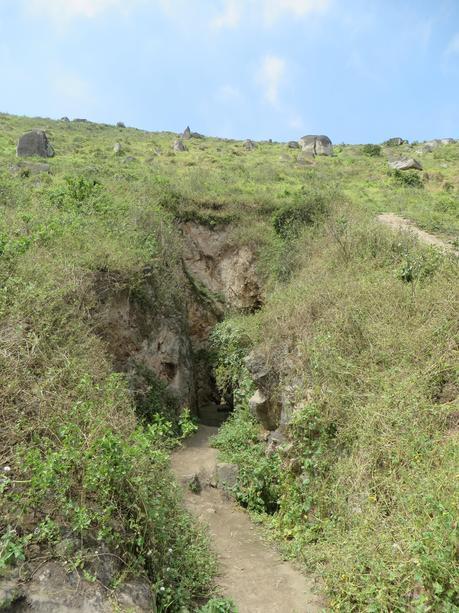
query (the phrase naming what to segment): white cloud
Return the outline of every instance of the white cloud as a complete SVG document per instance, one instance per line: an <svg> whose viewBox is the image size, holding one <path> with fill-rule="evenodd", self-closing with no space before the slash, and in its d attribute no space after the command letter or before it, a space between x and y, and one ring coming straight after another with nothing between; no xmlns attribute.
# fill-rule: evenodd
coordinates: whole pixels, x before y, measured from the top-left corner
<svg viewBox="0 0 459 613"><path fill-rule="evenodd" d="M331 0L260 0L265 18L269 23L273 23L284 14L291 14L297 17L304 17L316 13L322 13L327 12L331 4Z"/></svg>
<svg viewBox="0 0 459 613"><path fill-rule="evenodd" d="M54 21L59 24L65 23L75 18L85 18L89 19L94 18L106 11L112 9L116 9L125 10L126 3L121 0L24 0L24 5L27 11L30 15L50 18Z"/></svg>
<svg viewBox="0 0 459 613"><path fill-rule="evenodd" d="M259 22L261 16L261 21L268 25L271 25L284 16L292 16L296 18L302 18L314 14L326 13L331 6L332 0L226 0L222 12L217 15L209 24L215 29L234 28L249 20ZM177 2L180 0L169 0L169 5Z"/></svg>
<svg viewBox="0 0 459 613"><path fill-rule="evenodd" d="M272 55L266 55L263 59L257 75L257 80L263 89L264 97L272 106L278 106L279 102L279 90L281 85L285 78L286 70L286 62L280 57Z"/></svg>
<svg viewBox="0 0 459 613"><path fill-rule="evenodd" d="M446 54L449 55L459 54L459 33L456 33L450 41L448 46L446 50Z"/></svg>
<svg viewBox="0 0 459 613"><path fill-rule="evenodd" d="M223 12L215 17L211 22L211 26L216 29L229 28L234 28L238 26L241 20L243 9L242 4L237 0L228 0L224 8Z"/></svg>

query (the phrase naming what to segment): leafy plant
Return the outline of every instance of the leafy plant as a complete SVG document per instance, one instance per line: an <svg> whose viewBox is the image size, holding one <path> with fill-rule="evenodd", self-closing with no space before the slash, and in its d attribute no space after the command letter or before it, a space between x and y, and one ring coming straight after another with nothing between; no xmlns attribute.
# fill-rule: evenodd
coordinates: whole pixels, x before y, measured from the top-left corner
<svg viewBox="0 0 459 613"><path fill-rule="evenodd" d="M237 613L237 608L231 600L224 598L214 598L209 600L207 604L200 608L198 613Z"/></svg>
<svg viewBox="0 0 459 613"><path fill-rule="evenodd" d="M367 144L362 147L362 151L366 156L371 157L380 157L382 154L382 148L380 145L374 144Z"/></svg>
<svg viewBox="0 0 459 613"><path fill-rule="evenodd" d="M328 204L325 196L319 193L309 193L304 187L300 192L295 195L293 203L279 209L273 216L272 222L275 232L284 239L297 237L304 226L312 225L326 214L328 209Z"/></svg>
<svg viewBox="0 0 459 613"><path fill-rule="evenodd" d="M407 170L403 171L396 169L392 170L390 174L396 183L405 187L422 188L424 187L423 181L421 176L418 171L414 171Z"/></svg>

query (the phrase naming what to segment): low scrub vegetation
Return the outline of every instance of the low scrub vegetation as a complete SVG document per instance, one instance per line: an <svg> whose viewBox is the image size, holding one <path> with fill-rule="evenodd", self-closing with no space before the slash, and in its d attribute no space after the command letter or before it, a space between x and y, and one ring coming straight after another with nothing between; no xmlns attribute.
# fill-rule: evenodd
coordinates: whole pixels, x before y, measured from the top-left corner
<svg viewBox="0 0 459 613"><path fill-rule="evenodd" d="M293 278L274 292L263 310L248 318L225 322L215 332L222 381L229 377L237 392L237 410L224 426L215 443L225 460L237 463L242 470L235 496L246 507L259 514L285 544L286 553L303 561L306 569L319 568L324 575L332 610L402 611L455 610L459 607L457 552L457 519L458 491L455 482L459 457L457 439L458 352L458 283L456 262L396 237L353 215L335 212L319 231L304 234L295 246L302 254ZM294 386L296 409L288 426L286 444L267 454L259 428L248 410L248 400L254 389L243 358L254 344L282 374L281 386Z"/></svg>
<svg viewBox="0 0 459 613"><path fill-rule="evenodd" d="M126 377L115 370L108 346L99 329L100 297L96 291L100 278L159 312L176 313L183 304L182 223L189 220L214 228L227 227L234 245L249 245L257 256L266 299L260 311L244 317L231 314L213 333L217 379L223 390L231 391L237 408L214 442L223 458L241 466L236 500L264 521L289 554L323 575L331 609L346 611L455 611L459 606L457 560L457 374L457 262L376 226L370 219L382 211L400 214L453 242L459 238L459 145L447 145L423 156L424 174L392 176L386 168L389 151L342 145L333 158L319 158L307 165L288 155L286 145L260 143L254 151L246 151L242 142L191 138L187 152L174 154L171 145L176 135L84 123L66 123L0 115L0 421L0 574L20 563L24 571L53 556L88 575L94 549L105 542L122 562L119 580L132 575L147 577L157 595L159 611L197 610L212 594L215 562L203 533L183 510L180 493L169 471L169 453L194 426L186 415L177 419L175 402L151 373L133 373L147 381L149 393L137 398ZM286 445L267 451L262 431L247 407L255 388L244 360L253 347L261 348L280 376L280 384L295 389L295 413L288 427ZM44 126L56 151L47 171L37 173L15 157L15 143L22 132ZM216 597L202 611L232 611L234 605ZM141 294L147 278L155 303ZM412 146L403 144L396 153L413 156ZM114 142L121 143L123 155L113 154Z"/></svg>

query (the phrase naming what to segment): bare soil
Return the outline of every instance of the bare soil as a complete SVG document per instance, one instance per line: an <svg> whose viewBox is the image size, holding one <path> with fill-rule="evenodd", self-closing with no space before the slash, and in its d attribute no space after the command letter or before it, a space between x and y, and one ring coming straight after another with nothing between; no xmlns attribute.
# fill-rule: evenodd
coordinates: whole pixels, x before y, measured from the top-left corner
<svg viewBox="0 0 459 613"><path fill-rule="evenodd" d="M215 427L201 426L198 432L186 442L186 446L175 454L172 461L173 470L177 477L184 485L186 504L191 513L208 526L212 544L220 563L220 573L217 580L221 593L235 602L239 613L314 613L324 610L324 602L313 592L315 585L314 580L305 576L290 563L283 560L277 551L263 539L262 530L253 524L248 514L222 492L209 485L212 481L217 459L215 450L209 446L209 438L219 430ZM197 473L204 488L200 494L194 494L185 483Z"/></svg>
<svg viewBox="0 0 459 613"><path fill-rule="evenodd" d="M378 215L377 220L397 231L407 231L414 235L423 243L434 246L448 252L454 253L455 255L459 256L459 252L446 242L438 237L427 232L419 228L414 224L412 222L392 213L385 213Z"/></svg>

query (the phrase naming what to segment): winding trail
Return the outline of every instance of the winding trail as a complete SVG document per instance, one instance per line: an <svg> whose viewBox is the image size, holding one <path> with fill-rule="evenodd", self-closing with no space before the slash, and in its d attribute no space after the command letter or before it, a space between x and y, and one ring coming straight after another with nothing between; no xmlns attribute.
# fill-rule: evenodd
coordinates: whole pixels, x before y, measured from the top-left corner
<svg viewBox="0 0 459 613"><path fill-rule="evenodd" d="M237 607L238 613L315 613L324 610L324 604L317 595L313 593L314 582L303 575L290 563L282 560L279 554L267 543L263 540L261 530L251 522L249 515L240 508L220 491L208 485L214 474L217 457L216 451L209 446L209 437L217 433L218 428L203 425L172 458L172 468L178 479L185 484L194 474L198 474L203 487L201 494L193 494L187 485L184 485L185 501L188 509L201 521L208 525L212 544L218 556L220 564L220 572L217 582L223 595L233 600Z"/></svg>
<svg viewBox="0 0 459 613"><path fill-rule="evenodd" d="M396 231L406 231L416 236L422 243L434 246L441 249L441 250L449 252L459 256L459 251L456 250L450 245L440 238L425 231L419 228L414 224L408 220L392 213L385 213L377 215L377 218L379 222L384 224Z"/></svg>

